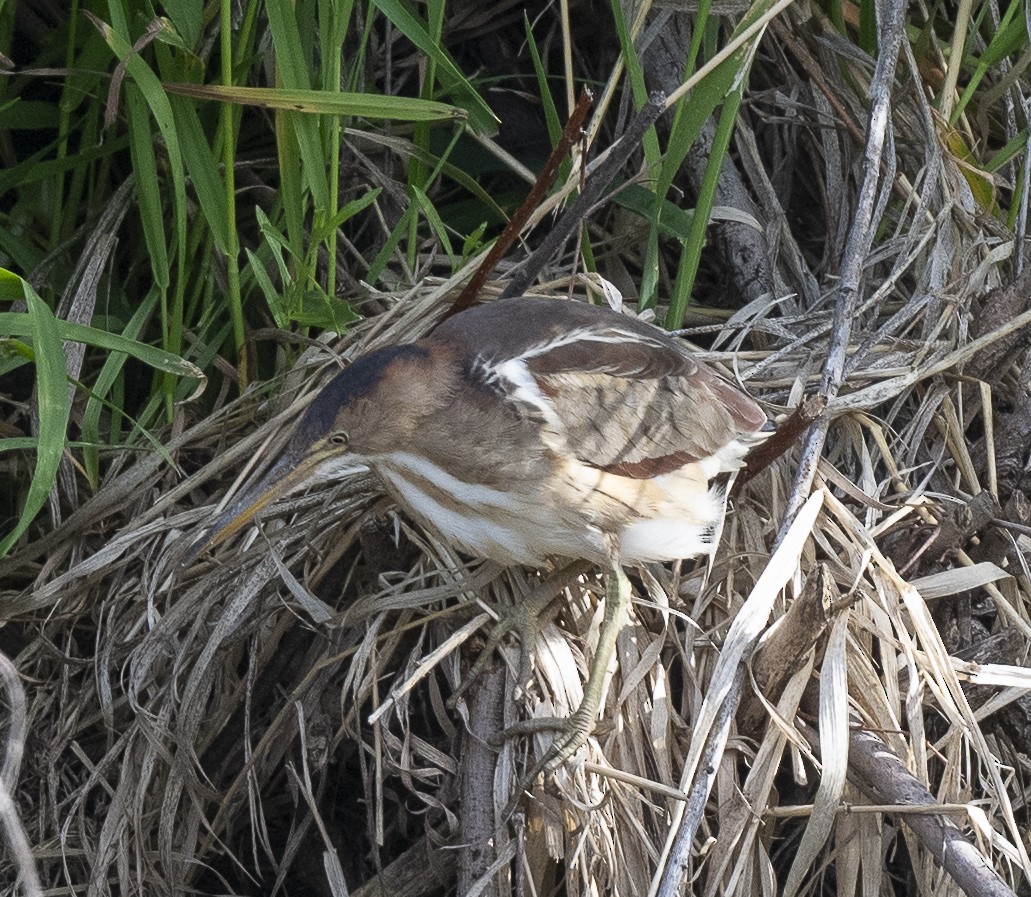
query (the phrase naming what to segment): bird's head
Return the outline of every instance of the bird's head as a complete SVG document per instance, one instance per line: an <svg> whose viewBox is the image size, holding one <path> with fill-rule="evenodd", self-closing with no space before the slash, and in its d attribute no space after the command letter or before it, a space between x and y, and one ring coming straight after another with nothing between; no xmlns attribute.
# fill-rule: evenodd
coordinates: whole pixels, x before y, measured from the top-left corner
<svg viewBox="0 0 1031 897"><path fill-rule="evenodd" d="M367 469L380 456L406 444L432 405L427 399L433 373L429 350L417 344L383 348L360 357L325 386L302 415L283 453L263 477L240 493L190 549L185 560L191 561L207 548L223 542L244 528L258 513L278 499L307 484L330 481Z"/></svg>

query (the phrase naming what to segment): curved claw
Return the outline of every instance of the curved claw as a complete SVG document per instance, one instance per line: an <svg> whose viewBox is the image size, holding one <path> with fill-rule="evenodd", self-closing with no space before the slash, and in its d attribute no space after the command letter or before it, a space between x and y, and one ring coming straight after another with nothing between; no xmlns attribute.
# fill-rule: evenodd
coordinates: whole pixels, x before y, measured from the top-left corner
<svg viewBox="0 0 1031 897"><path fill-rule="evenodd" d="M596 712L592 713L585 700L577 710L567 717L541 717L516 723L502 731L496 738L499 742L517 735L537 734L541 732L554 730L560 733L549 747L539 762L535 765L535 769L552 771L560 766L567 760L584 744L597 728Z"/></svg>
<svg viewBox="0 0 1031 897"><path fill-rule="evenodd" d="M631 595L630 583L621 568L615 566L609 576L606 591L604 619L580 706L568 718L540 718L517 723L500 734L501 739L520 734L531 734L546 730L557 730L561 732L535 768L553 770L568 760L596 729L606 673L614 650L617 637L627 617Z"/></svg>
<svg viewBox="0 0 1031 897"><path fill-rule="evenodd" d="M535 642L551 618L544 613L563 590L590 567L584 562L577 562L567 566L540 582L526 597L505 609L492 629L482 652L447 703L452 710L464 694L484 671L491 660L495 651L509 632L516 631L520 642L520 658L518 672L518 685L522 690L528 687L532 673L533 665L532 659Z"/></svg>

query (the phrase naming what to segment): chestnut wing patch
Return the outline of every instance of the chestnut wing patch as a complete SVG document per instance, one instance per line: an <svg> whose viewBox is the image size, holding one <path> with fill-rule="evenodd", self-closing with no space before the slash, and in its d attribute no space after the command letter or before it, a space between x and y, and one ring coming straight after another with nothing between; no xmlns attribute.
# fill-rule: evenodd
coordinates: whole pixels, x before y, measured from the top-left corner
<svg viewBox="0 0 1031 897"><path fill-rule="evenodd" d="M674 346L659 342L610 341L583 339L527 359L527 366L539 389L550 400L569 449L584 463L607 472L638 479L646 479L676 470L688 463L712 455L732 441L759 429L767 418L750 399Z"/></svg>

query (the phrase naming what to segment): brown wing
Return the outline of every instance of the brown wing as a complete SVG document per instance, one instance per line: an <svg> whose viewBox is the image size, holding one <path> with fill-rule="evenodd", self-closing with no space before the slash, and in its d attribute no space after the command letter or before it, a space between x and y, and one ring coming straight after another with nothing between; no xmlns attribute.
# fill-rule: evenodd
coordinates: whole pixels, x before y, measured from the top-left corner
<svg viewBox="0 0 1031 897"><path fill-rule="evenodd" d="M623 340L611 341L588 338L554 348L526 360L530 372L541 391L548 398L563 429L567 445L582 462L606 471L634 478L654 477L719 452L735 440L747 441L755 438L768 419L755 402L661 335L640 343L638 334L625 334Z"/></svg>
<svg viewBox="0 0 1031 897"><path fill-rule="evenodd" d="M766 416L753 400L687 354L679 343L655 327L604 308L578 302L552 301L521 297L489 303L463 312L442 323L428 339L448 344L458 356L475 360L466 374L468 382L495 391L522 408L521 414L557 428L559 437L581 462L603 470L642 479L677 469L689 461L710 456L738 438L749 442L767 422ZM520 384L504 368L508 363L523 364L551 408L545 422L532 396L520 395Z"/></svg>

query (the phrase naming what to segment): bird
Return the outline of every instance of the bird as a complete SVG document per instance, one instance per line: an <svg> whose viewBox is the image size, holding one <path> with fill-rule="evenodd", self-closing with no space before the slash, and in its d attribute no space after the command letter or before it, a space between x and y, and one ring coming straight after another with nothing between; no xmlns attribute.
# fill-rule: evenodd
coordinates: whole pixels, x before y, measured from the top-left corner
<svg viewBox="0 0 1031 897"><path fill-rule="evenodd" d="M561 724L548 759L552 767L571 756L596 726L606 671L630 606L631 586L623 567L709 555L724 509L726 481L741 466L748 450L768 436L773 424L757 402L706 364L682 341L635 317L583 301L520 297L483 303L450 316L418 341L375 349L357 358L324 386L300 418L282 455L262 478L233 501L189 550L189 558L241 531L265 506L300 487L371 469L408 516L466 554L510 566L541 568L561 560L593 563L607 571L604 620L579 708Z"/></svg>

